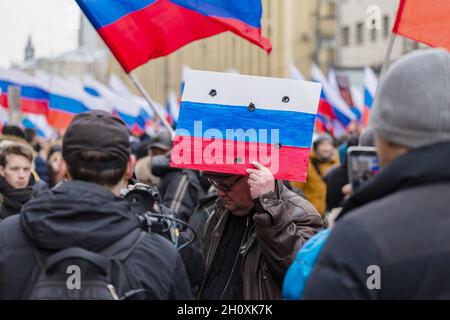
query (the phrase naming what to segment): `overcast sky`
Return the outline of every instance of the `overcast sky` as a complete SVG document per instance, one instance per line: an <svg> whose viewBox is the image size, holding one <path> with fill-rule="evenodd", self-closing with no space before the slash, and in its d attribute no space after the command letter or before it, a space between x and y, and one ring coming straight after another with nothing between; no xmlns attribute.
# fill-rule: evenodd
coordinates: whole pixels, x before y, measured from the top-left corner
<svg viewBox="0 0 450 320"><path fill-rule="evenodd" d="M79 18L80 12L74 0L0 0L0 67L9 67L12 62L21 63L24 58L24 50L28 36L31 34L35 50L35 57L52 57L69 50L74 49L77 47Z"/></svg>

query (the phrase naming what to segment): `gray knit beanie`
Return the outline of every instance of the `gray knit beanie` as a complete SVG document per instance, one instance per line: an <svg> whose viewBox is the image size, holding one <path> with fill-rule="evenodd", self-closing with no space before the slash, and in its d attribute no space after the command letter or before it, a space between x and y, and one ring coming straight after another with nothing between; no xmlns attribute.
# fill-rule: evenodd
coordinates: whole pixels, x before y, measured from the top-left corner
<svg viewBox="0 0 450 320"><path fill-rule="evenodd" d="M450 53L440 49L428 49L414 52L404 57L394 64L382 79L377 92L370 118L370 125L375 131L387 140L402 146L413 148L418 148L436 143L450 141Z"/></svg>

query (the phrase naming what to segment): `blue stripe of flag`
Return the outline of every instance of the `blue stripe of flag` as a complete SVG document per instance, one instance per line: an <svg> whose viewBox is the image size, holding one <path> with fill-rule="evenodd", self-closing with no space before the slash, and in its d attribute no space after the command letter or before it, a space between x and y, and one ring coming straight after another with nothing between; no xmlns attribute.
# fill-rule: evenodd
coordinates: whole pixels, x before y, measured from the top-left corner
<svg viewBox="0 0 450 320"><path fill-rule="evenodd" d="M351 110L355 115L358 120L360 120L362 116L362 114L358 108L354 106L350 108L352 109Z"/></svg>
<svg viewBox="0 0 450 320"><path fill-rule="evenodd" d="M94 26L97 29L113 23L123 17L133 12L140 10L157 1L158 0L119 0L121 1L113 0L75 0Z"/></svg>
<svg viewBox="0 0 450 320"><path fill-rule="evenodd" d="M124 121L128 128L129 127L130 128L137 124L139 128L144 129L145 127L145 120L141 115L137 116L139 117L131 116L122 112L116 111L117 115Z"/></svg>
<svg viewBox="0 0 450 320"><path fill-rule="evenodd" d="M12 82L0 80L0 87L2 92L6 94L8 93L8 87L14 84L10 83Z"/></svg>
<svg viewBox="0 0 450 320"><path fill-rule="evenodd" d="M285 146L307 148L311 146L312 138L316 115L298 112L288 111L266 110L257 108L252 112L248 111L247 107L220 105L186 102L182 102L177 128L177 134L182 135L186 135L183 131L187 130L190 136L200 137L204 137L206 130L211 129L222 135L222 138L227 139L227 129L232 131L237 129L241 129L245 132L252 129L256 130L257 136L238 137L233 140L241 141L265 143L280 143ZM271 141L271 130L278 129L279 133L279 141ZM194 121L201 121L202 131L195 130ZM267 136L264 134L260 135L264 129L267 130Z"/></svg>
<svg viewBox="0 0 450 320"><path fill-rule="evenodd" d="M84 112L89 111L89 108L87 107L82 103L81 102L71 98L66 97L53 94L50 94L49 102L49 106L51 109L55 109L63 111L74 114L76 114Z"/></svg>
<svg viewBox="0 0 450 320"><path fill-rule="evenodd" d="M172 2L189 9L197 11L208 16L214 16L222 18L238 19L255 28L260 28L261 26L260 22L262 14L262 7L261 0L204 0L200 1L184 0L170 0Z"/></svg>
<svg viewBox="0 0 450 320"><path fill-rule="evenodd" d="M372 106L373 102L373 98L371 94L370 93L366 87L364 93L365 106L369 107L370 108Z"/></svg>
<svg viewBox="0 0 450 320"><path fill-rule="evenodd" d="M350 119L337 108L332 105L333 107L333 109L339 122L345 126L345 127L349 125L351 121L351 119Z"/></svg>
<svg viewBox="0 0 450 320"><path fill-rule="evenodd" d="M39 137L44 138L46 138L45 133L40 129L31 121L27 118L24 118L22 121L22 125L26 128L30 128L35 129Z"/></svg>
<svg viewBox="0 0 450 320"><path fill-rule="evenodd" d="M31 99L47 100L50 98L49 97L48 93L44 90L35 87L27 86L21 86L20 95L21 97Z"/></svg>
<svg viewBox="0 0 450 320"><path fill-rule="evenodd" d="M237 19L253 27L260 28L260 21L262 13L262 9L261 0L204 0L200 1L186 0L171 0L169 1L187 9L196 11L203 15L224 18ZM129 14L142 9L158 1L156 0L76 0L80 7L92 23L96 29L109 25Z"/></svg>

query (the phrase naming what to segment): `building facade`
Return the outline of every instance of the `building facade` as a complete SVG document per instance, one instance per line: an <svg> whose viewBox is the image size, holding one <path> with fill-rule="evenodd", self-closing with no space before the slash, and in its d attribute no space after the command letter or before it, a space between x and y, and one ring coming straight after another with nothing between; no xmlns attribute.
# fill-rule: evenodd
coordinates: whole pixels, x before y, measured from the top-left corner
<svg viewBox="0 0 450 320"><path fill-rule="evenodd" d="M362 68L366 66L370 66L376 70L380 70L385 58L385 53L387 49L392 28L395 22L396 17L399 4L399 0L339 0L336 4L336 46L335 65L339 68L343 69ZM420 47L418 43L402 37L397 37L392 51L391 60L395 60L404 54L416 49Z"/></svg>

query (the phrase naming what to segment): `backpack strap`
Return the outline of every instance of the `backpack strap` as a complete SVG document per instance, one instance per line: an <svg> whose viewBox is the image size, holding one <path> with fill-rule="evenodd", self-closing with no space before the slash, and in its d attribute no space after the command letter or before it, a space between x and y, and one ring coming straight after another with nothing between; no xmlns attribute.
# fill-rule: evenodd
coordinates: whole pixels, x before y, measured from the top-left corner
<svg viewBox="0 0 450 320"><path fill-rule="evenodd" d="M138 228L136 228L130 233L111 245L105 248L98 252L100 254L111 259L121 261L125 260L133 251L139 244L143 238L145 236L146 232Z"/></svg>
<svg viewBox="0 0 450 320"><path fill-rule="evenodd" d="M145 236L146 232L138 228L136 228L130 232L130 233L119 240L103 249L97 253L83 249L88 252L103 256L105 259L109 259L121 261L125 260L133 251ZM45 269L47 265L47 259L57 254L68 249L61 250L57 252L50 252L46 250L42 250L32 246L35 256L39 265L41 269Z"/></svg>
<svg viewBox="0 0 450 320"><path fill-rule="evenodd" d="M45 262L44 269L45 273L55 265L63 261L71 258L75 258L84 260L89 262L98 268L102 271L104 275L107 275L110 270L110 260L102 255L77 247L73 247L66 249L62 250L48 257Z"/></svg>

